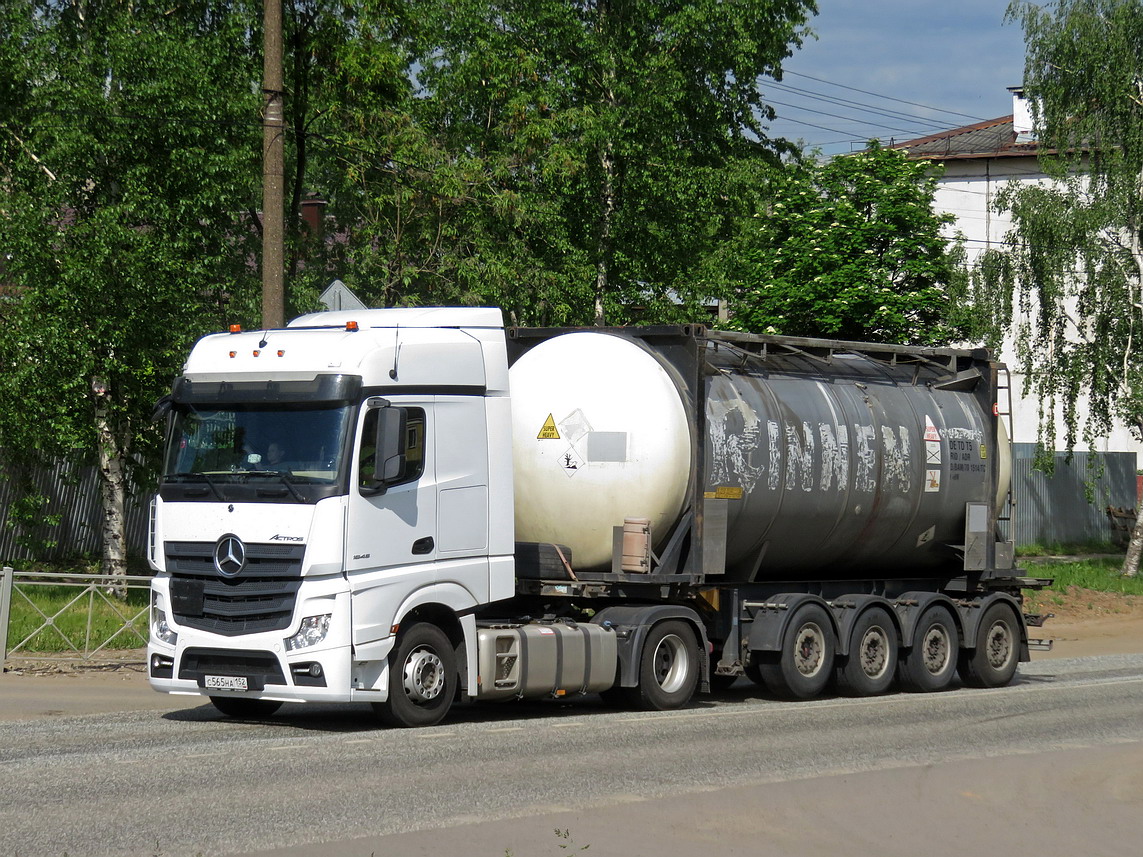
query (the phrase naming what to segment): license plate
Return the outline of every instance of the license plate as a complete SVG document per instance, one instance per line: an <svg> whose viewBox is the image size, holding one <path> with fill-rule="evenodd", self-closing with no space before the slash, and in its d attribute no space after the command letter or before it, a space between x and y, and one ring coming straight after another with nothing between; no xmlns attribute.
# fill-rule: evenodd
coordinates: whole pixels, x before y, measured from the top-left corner
<svg viewBox="0 0 1143 857"><path fill-rule="evenodd" d="M247 678L243 676L224 676L206 675L204 678L204 687L208 689L226 690L233 691L248 691L248 685Z"/></svg>

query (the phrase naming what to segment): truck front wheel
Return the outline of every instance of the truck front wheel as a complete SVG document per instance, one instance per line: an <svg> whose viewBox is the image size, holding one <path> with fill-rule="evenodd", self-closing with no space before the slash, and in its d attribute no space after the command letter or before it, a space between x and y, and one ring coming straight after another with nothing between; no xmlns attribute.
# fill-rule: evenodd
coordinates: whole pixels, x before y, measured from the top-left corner
<svg viewBox="0 0 1143 857"><path fill-rule="evenodd" d="M396 647L390 657L388 690L389 698L385 703L375 703L373 707L379 718L388 725L399 727L415 727L436 725L445 717L451 706L458 682L454 648L445 633L435 625L422 622L409 627L399 636Z"/></svg>

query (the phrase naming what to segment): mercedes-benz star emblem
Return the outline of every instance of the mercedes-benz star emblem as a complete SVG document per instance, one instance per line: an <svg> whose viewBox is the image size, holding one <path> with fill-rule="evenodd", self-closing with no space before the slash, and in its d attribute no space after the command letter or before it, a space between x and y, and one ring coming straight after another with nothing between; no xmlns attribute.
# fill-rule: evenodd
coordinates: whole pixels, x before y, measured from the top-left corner
<svg viewBox="0 0 1143 857"><path fill-rule="evenodd" d="M238 536L231 534L227 534L220 537L213 551L214 566L221 575L228 577L234 577L244 568L246 560L246 547Z"/></svg>

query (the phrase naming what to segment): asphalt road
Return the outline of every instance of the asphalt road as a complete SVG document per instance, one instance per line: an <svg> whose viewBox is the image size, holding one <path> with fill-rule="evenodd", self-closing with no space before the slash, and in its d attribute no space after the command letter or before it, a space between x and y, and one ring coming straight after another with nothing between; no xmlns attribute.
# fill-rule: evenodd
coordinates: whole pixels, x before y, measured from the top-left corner
<svg viewBox="0 0 1143 857"><path fill-rule="evenodd" d="M471 706L437 728L409 731L379 729L366 708L286 707L271 720L249 724L224 719L192 697L182 709L0 722L0 856L104 857L248 854L283 855L462 855L492 857L567 854L589 845L589 855L805 854L958 855L1000 850L1043 857L1134 853L1143 839L1143 654L1023 664L1017 684L1007 688L856 700L832 698L802 703L776 702L748 685L684 711L647 714L607 710L597 703Z"/></svg>

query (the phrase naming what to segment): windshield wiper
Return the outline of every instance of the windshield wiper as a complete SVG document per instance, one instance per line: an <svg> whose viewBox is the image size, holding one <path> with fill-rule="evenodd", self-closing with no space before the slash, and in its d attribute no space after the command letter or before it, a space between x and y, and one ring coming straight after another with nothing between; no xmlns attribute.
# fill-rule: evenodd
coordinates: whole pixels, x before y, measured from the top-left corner
<svg viewBox="0 0 1143 857"><path fill-rule="evenodd" d="M191 480L196 481L200 480L206 483L210 488L218 501L224 501L224 498L218 487L217 483L206 473L201 472L192 472L184 473L168 474L163 478L179 480Z"/></svg>
<svg viewBox="0 0 1143 857"><path fill-rule="evenodd" d="M268 477L274 477L280 480L299 503L307 503L307 498L293 485L293 477L292 473L273 470L254 470L250 471L242 471L243 475L247 476Z"/></svg>

